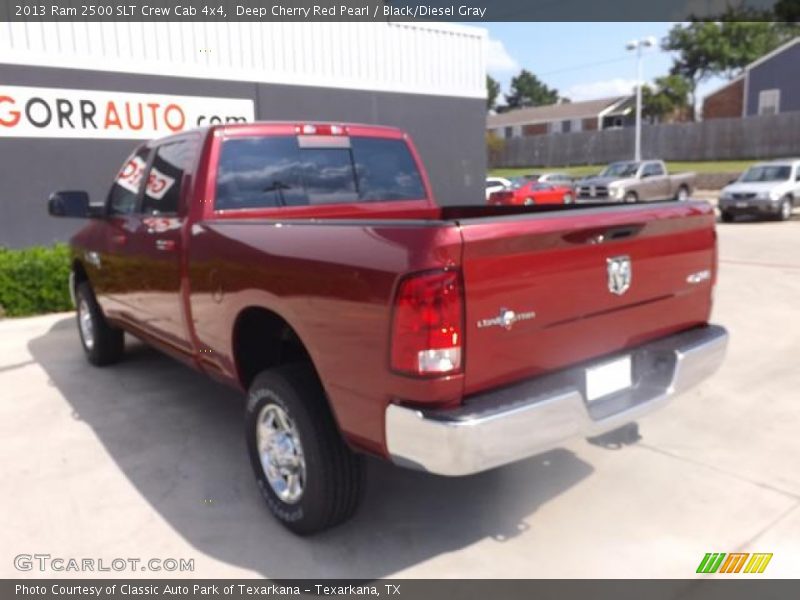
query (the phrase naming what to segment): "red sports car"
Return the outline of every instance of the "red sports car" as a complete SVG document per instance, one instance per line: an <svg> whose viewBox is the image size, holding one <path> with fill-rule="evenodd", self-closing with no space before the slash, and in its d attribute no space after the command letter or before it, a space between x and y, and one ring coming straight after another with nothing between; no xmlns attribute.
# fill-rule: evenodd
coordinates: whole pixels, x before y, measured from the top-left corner
<svg viewBox="0 0 800 600"><path fill-rule="evenodd" d="M574 191L572 187L551 183L532 180L523 180L514 183L510 189L498 191L490 194L488 205L526 205L549 204L568 204L574 201Z"/></svg>

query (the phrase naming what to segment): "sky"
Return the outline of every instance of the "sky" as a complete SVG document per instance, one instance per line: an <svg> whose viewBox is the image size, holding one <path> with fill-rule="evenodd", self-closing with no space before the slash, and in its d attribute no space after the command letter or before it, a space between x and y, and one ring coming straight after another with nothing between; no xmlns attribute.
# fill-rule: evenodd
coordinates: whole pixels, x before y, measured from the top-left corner
<svg viewBox="0 0 800 600"><path fill-rule="evenodd" d="M523 68L528 69L548 85L559 90L560 94L574 101L587 100L631 93L636 80L636 53L625 49L628 41L654 36L659 40L658 47L645 51L643 62L643 77L646 82L668 73L672 63L672 54L660 50L660 41L674 24L663 22L562 22L544 23L522 22L518 23L481 23L489 31L488 72L501 83L501 94L508 93L510 79ZM700 85L697 92L699 98L723 84L725 79L714 78Z"/></svg>

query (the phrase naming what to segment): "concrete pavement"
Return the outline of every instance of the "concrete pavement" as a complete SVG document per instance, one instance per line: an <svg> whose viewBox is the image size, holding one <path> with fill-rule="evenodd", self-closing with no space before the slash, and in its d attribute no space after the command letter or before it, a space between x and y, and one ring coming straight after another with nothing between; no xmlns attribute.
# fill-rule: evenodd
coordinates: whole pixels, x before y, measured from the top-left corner
<svg viewBox="0 0 800 600"><path fill-rule="evenodd" d="M800 216L788 223L745 222L720 225L721 274L715 297L715 320L731 329L732 338L727 362L715 377L640 423L641 438L636 444L602 446L579 439L553 452L471 478L445 479L402 470L370 460L366 498L355 520L309 540L292 536L272 520L259 496L246 457L241 424L242 401L239 396L130 339L127 359L115 367L95 370L84 361L71 314L0 321L0 448L5 475L0 481L0 511L6 518L0 546L0 576L82 576L78 573L19 573L12 564L19 553L45 553L61 557L194 558L194 573L111 572L106 575L229 577L692 577L705 552L774 552L765 576L795 577L800 567L800 371L796 365L800 351Z"/></svg>

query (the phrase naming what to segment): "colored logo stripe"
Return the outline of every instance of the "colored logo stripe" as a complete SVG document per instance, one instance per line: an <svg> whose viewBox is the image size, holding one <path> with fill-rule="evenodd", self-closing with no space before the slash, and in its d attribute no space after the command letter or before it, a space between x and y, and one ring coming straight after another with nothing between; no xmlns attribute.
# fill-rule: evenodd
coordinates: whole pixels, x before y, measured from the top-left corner
<svg viewBox="0 0 800 600"><path fill-rule="evenodd" d="M728 574L741 572L744 566L744 573L763 573L770 561L773 555L772 553L732 553L728 554L724 553L706 553L697 568L696 573L712 574L718 572Z"/></svg>
<svg viewBox="0 0 800 600"><path fill-rule="evenodd" d="M763 573L771 559L773 555L772 553L761 553L759 554L752 554L752 557L745 568L745 573Z"/></svg>
<svg viewBox="0 0 800 600"><path fill-rule="evenodd" d="M730 553L724 562L721 567L720 572L725 573L739 573L749 555L748 553Z"/></svg>
<svg viewBox="0 0 800 600"><path fill-rule="evenodd" d="M706 553L703 559L697 569L696 573L716 573L726 555L725 553Z"/></svg>

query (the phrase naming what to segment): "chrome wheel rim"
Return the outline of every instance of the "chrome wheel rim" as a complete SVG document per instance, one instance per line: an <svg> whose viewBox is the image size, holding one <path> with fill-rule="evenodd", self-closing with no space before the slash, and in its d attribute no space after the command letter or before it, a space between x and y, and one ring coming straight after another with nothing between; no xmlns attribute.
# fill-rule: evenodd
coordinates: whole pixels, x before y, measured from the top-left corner
<svg viewBox="0 0 800 600"><path fill-rule="evenodd" d="M686 201L688 198L688 193L686 189L682 188L681 188L678 193L678 200L681 201Z"/></svg>
<svg viewBox="0 0 800 600"><path fill-rule="evenodd" d="M534 200L532 198L528 198L524 201L524 205L525 205L529 206L534 204Z"/></svg>
<svg viewBox="0 0 800 600"><path fill-rule="evenodd" d="M302 446L296 426L284 409L275 404L268 404L261 409L257 420L256 429L257 443L261 465L269 485L280 500L288 504L295 504L302 498L306 476L306 469Z"/></svg>
<svg viewBox="0 0 800 600"><path fill-rule="evenodd" d="M92 350L95 342L93 321L91 312L85 299L81 299L78 309L78 320L81 334L84 344L88 350Z"/></svg>
<svg viewBox="0 0 800 600"><path fill-rule="evenodd" d="M564 198L564 202L565 204L569 204L572 203L573 199L572 195L568 193L569 194L565 194Z"/></svg>
<svg viewBox="0 0 800 600"><path fill-rule="evenodd" d="M784 220L788 220L790 217L792 213L792 208L790 202L786 201L784 201L782 205L782 215L784 219Z"/></svg>

